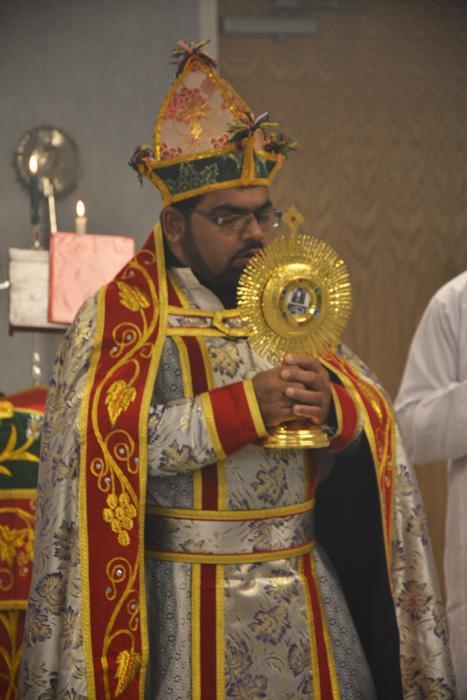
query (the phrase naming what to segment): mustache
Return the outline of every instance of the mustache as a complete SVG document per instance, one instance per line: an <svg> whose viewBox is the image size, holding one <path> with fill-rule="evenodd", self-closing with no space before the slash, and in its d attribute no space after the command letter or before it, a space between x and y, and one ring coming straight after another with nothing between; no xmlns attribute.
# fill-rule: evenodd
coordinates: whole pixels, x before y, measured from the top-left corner
<svg viewBox="0 0 467 700"><path fill-rule="evenodd" d="M252 250L258 251L264 248L264 244L260 241L250 241L245 244L234 256L234 258L240 257Z"/></svg>

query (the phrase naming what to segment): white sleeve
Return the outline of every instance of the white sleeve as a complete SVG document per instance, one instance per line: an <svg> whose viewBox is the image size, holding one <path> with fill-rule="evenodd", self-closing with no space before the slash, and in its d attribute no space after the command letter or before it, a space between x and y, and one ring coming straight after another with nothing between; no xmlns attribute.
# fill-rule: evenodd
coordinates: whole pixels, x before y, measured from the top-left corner
<svg viewBox="0 0 467 700"><path fill-rule="evenodd" d="M221 386L202 393L192 398L181 398L170 401L165 405L152 406L149 418L148 447L148 462L151 475L163 474L170 475L203 467L238 451L267 434L261 415L251 379L246 379Z"/></svg>
<svg viewBox="0 0 467 700"><path fill-rule="evenodd" d="M218 457L210 438L204 414L201 397L197 396L193 399L179 399L160 406L151 407L149 419L148 446L148 464L149 472L152 476L161 475L171 475L200 468L217 461Z"/></svg>
<svg viewBox="0 0 467 700"><path fill-rule="evenodd" d="M417 330L412 343L398 396L395 405L405 444L413 461L418 464L447 459L455 459L467 454L467 383L464 377L460 380L459 367L460 361L459 354L463 344L467 314L463 310L463 304L455 286L448 285L431 300Z"/></svg>

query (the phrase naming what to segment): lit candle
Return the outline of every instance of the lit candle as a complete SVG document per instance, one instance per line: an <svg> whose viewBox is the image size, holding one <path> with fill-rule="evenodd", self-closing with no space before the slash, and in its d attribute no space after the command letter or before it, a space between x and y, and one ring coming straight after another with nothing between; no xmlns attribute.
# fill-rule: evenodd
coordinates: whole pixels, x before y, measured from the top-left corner
<svg viewBox="0 0 467 700"><path fill-rule="evenodd" d="M40 222L39 209L39 191L37 170L38 166L37 159L34 155L30 157L29 165L30 173L30 186L31 208L31 224L36 227Z"/></svg>
<svg viewBox="0 0 467 700"><path fill-rule="evenodd" d="M84 216L85 212L85 208L83 202L79 200L76 206L76 210L77 216L75 220L75 227L76 233L85 234L86 230L87 218Z"/></svg>

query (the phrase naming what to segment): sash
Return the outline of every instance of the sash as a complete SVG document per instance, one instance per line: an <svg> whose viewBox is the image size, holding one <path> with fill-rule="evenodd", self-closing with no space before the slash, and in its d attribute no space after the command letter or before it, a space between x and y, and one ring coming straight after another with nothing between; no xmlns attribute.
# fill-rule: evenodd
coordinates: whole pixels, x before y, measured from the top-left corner
<svg viewBox="0 0 467 700"><path fill-rule="evenodd" d="M198 563L239 563L268 561L299 556L312 550L314 542L314 498L308 501L291 506L253 510L197 510L172 508L148 507L146 514L146 556L154 559ZM269 536L263 538L265 525Z"/></svg>

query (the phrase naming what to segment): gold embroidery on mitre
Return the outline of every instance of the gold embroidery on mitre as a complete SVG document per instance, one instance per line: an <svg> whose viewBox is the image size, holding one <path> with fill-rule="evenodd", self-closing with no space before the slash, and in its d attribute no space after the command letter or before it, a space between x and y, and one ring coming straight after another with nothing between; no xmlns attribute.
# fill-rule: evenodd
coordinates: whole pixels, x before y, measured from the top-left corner
<svg viewBox="0 0 467 700"><path fill-rule="evenodd" d="M12 403L9 401L0 401L0 420L5 418L9 418L13 417L14 412L14 408Z"/></svg>
<svg viewBox="0 0 467 700"><path fill-rule="evenodd" d="M205 103L199 95L193 95L187 108L178 113L177 118L176 116L177 121L190 121L190 134L196 141L204 130L201 124L201 118L209 116L213 111L211 107Z"/></svg>
<svg viewBox="0 0 467 700"><path fill-rule="evenodd" d="M117 670L115 678L118 682L114 697L116 698L122 695L128 686L141 666L142 660L140 654L125 650L120 652L117 658Z"/></svg>
<svg viewBox="0 0 467 700"><path fill-rule="evenodd" d="M118 497L115 493L109 494L106 500L108 507L103 510L103 519L111 525L112 531L118 535L118 541L121 546L128 546L130 542L128 531L134 527L133 519L138 515L135 507L131 501L129 496L126 492L122 492Z"/></svg>
<svg viewBox="0 0 467 700"><path fill-rule="evenodd" d="M137 392L133 386L129 385L122 379L121 379L114 382L107 391L105 402L105 404L108 408L108 414L113 428L114 427L119 416L126 411L130 403L135 401Z"/></svg>
<svg viewBox="0 0 467 700"><path fill-rule="evenodd" d="M131 311L139 311L150 306L150 302L145 292L135 286L131 286L124 282L118 281L117 283L119 290L120 303Z"/></svg>

